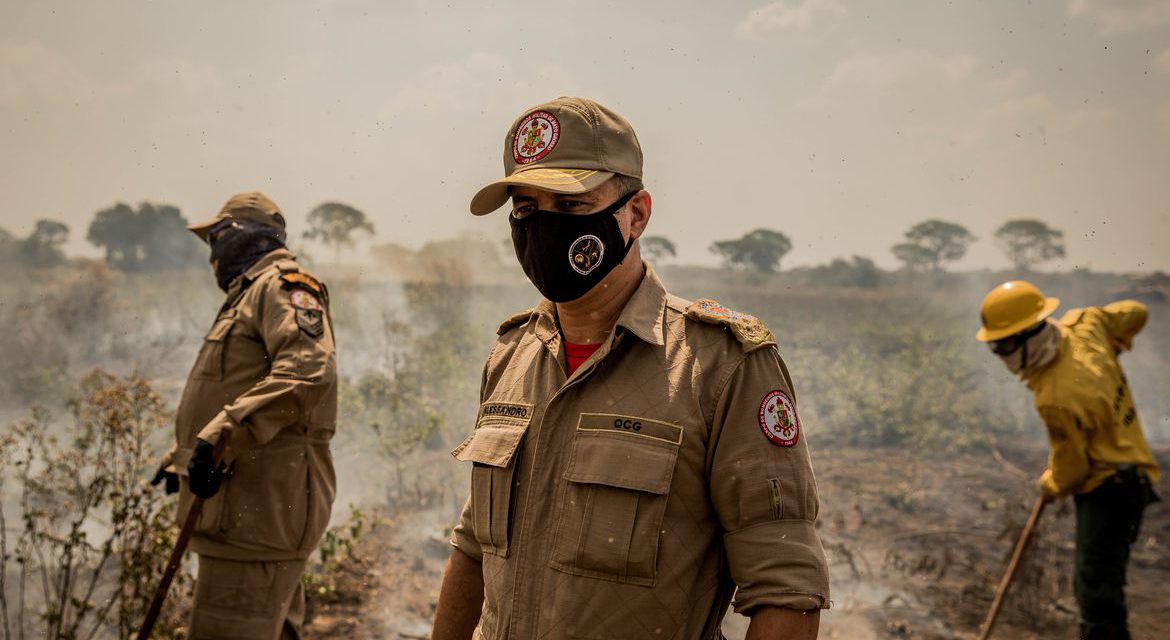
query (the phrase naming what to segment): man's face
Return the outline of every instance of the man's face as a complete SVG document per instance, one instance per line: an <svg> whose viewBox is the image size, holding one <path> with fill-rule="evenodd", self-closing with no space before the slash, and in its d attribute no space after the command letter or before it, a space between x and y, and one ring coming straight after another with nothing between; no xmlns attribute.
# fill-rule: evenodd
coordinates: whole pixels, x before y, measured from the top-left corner
<svg viewBox="0 0 1170 640"><path fill-rule="evenodd" d="M610 179L594 190L579 194L560 194L525 186L515 186L510 189L513 205L511 216L523 218L538 211L548 211L572 215L585 215L601 211L612 204L625 194L619 191L620 182L614 179ZM650 217L650 195L643 190L628 202L615 216L624 237L640 237Z"/></svg>
<svg viewBox="0 0 1170 640"><path fill-rule="evenodd" d="M241 228L241 225L234 219L229 218L223 220L212 227L208 232L207 236L209 245L213 246L219 239L232 230Z"/></svg>

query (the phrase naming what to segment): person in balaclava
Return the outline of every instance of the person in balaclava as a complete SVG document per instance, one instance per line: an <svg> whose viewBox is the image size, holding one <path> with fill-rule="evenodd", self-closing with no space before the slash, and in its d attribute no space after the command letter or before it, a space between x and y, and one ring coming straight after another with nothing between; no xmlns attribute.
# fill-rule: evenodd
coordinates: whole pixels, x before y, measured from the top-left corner
<svg viewBox="0 0 1170 640"><path fill-rule="evenodd" d="M215 279L227 295L195 361L175 415L176 445L164 460L154 481L180 490L179 517L182 522L195 496L206 499L190 547L199 557L190 639L244 638L262 640L299 638L304 615L303 575L306 560L325 532L335 494L335 477L329 444L335 430L337 406L336 362L327 288L302 269L285 246L285 221L277 205L261 193L234 195L213 219L189 228L209 245Z"/></svg>
<svg viewBox="0 0 1170 640"><path fill-rule="evenodd" d="M642 183L642 152L632 126L617 113L589 99L561 98L523 112L504 139L505 177L481 189L470 202L472 214L487 215L511 201L509 220L517 260L544 300L503 322L485 367L477 423L453 456L470 464L470 497L452 535L453 550L443 579L432 637L436 640L551 638L716 638L729 603L752 620L749 635L804 640L817 637L820 609L829 607L828 565L815 526L819 503L806 433L798 417L795 392L772 333L755 318L707 300L690 302L671 295L641 254L639 242L651 218L652 200Z"/></svg>
<svg viewBox="0 0 1170 640"><path fill-rule="evenodd" d="M1144 508L1158 499L1153 489L1161 474L1147 444L1127 380L1118 361L1119 354L1132 348L1134 339L1147 322L1147 308L1138 301L1124 300L1098 308L1070 309L1059 322L1051 317L1060 300L1047 297L1029 282L1013 281L998 285L982 302L982 326L977 335L1034 394L1035 405L1047 429L1051 450L1049 463L1039 482L1044 498L1051 500L1073 495L1076 513L1074 588L1081 614L1081 638L1088 640L1129 640L1124 584L1130 548L1137 537Z"/></svg>

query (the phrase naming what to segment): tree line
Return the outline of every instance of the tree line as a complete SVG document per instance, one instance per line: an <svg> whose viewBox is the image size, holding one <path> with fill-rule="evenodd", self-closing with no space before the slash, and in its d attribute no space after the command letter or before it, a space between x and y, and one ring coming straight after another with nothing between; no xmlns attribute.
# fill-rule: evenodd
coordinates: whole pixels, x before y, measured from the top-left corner
<svg viewBox="0 0 1170 640"><path fill-rule="evenodd" d="M904 234L904 240L890 248L905 270L915 272L943 272L945 265L964 258L970 246L979 239L961 224L933 218L915 225ZM1065 257L1064 233L1041 221L1032 219L1016 219L1004 223L994 233L995 242L1017 271L1027 271L1052 260ZM767 273L777 272L783 259L792 249L792 240L782 232L768 229L755 229L736 239L714 241L708 248L710 252L720 257L725 267ZM658 262L677 256L677 246L664 236L648 236L642 239L642 251L650 260ZM861 271L876 270L872 259L854 255L849 261L838 258L829 266L830 270L852 269Z"/></svg>
<svg viewBox="0 0 1170 640"><path fill-rule="evenodd" d="M175 205L141 202L136 208L122 202L96 212L87 229L86 240L103 251L106 263L119 270L132 272L189 267L206 263L207 251L187 229L188 222ZM892 246L890 251L908 272L943 272L947 265L963 258L978 238L961 224L933 218L913 226L904 235L904 240ZM1034 218L1005 221L994 233L994 241L1017 271L1026 271L1065 255L1064 233ZM761 273L775 273L793 246L791 238L779 231L761 228L748 232L739 238L714 241L708 248L728 268L749 270ZM362 210L341 202L329 201L316 206L307 216L308 229L300 237L331 248L336 264L344 249L354 246L357 234L374 235L374 225ZM52 267L65 261L63 249L71 231L64 222L41 218L27 237L19 238L0 228L0 263L18 263L35 267ZM641 241L643 253L655 263L677 257L677 246L665 236L646 236ZM849 261L838 258L827 268L831 271L877 272L872 259L854 255Z"/></svg>
<svg viewBox="0 0 1170 640"><path fill-rule="evenodd" d="M95 213L86 231L86 241L104 251L104 260L110 267L129 272L152 271L206 265L208 259L207 248L187 230L189 222L175 205L142 202L136 207L121 202ZM31 233L22 239L0 227L0 264L20 264L32 267L52 267L64 263L66 258L63 248L69 238L71 230L67 224L53 219L41 219L36 222ZM374 227L363 212L347 204L330 201L317 206L307 215L308 229L301 235L304 239L317 242L333 250L335 261L339 260L342 250L353 245L357 232L373 235Z"/></svg>

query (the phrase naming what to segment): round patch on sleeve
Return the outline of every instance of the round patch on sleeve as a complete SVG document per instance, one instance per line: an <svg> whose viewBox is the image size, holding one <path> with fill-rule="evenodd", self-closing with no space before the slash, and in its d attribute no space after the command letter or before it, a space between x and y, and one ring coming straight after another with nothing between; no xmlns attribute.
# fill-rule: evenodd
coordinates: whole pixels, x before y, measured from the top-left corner
<svg viewBox="0 0 1170 640"><path fill-rule="evenodd" d="M800 425L795 405L791 399L784 391L778 389L770 392L763 398L759 412L759 421L760 427L764 434L772 443L782 447L790 448L798 444Z"/></svg>
<svg viewBox="0 0 1170 640"><path fill-rule="evenodd" d="M322 307L319 301L310 293L301 289L294 289L290 295L290 301L294 308L316 311L321 311Z"/></svg>

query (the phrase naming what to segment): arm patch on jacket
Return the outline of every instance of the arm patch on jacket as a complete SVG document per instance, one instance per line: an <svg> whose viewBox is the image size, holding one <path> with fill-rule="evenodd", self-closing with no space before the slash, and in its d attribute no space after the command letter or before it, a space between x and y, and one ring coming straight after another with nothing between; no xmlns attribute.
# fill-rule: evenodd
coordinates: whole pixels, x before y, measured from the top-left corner
<svg viewBox="0 0 1170 640"><path fill-rule="evenodd" d="M295 310L297 324L300 329L314 338L322 336L324 329L324 319L323 308L316 296L302 288L294 287L289 295L291 304Z"/></svg>

